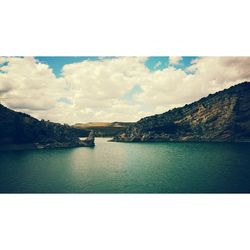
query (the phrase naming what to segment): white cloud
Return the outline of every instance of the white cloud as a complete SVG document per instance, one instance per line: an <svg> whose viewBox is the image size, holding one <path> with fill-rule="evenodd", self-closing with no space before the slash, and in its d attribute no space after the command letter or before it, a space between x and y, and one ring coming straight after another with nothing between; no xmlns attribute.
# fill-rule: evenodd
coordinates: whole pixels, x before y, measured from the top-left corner
<svg viewBox="0 0 250 250"><path fill-rule="evenodd" d="M4 103L11 108L22 110L48 110L56 105L56 99L58 98L65 92L63 86L65 86L65 80L62 78L57 79L50 68L45 64L38 63L35 59L30 57L20 58L10 57L12 58L8 58L8 64L0 68L7 73L0 74L0 90L2 94L1 98Z"/></svg>
<svg viewBox="0 0 250 250"><path fill-rule="evenodd" d="M178 56L171 56L173 57L169 57L169 64L172 65L176 65L180 64L180 63L182 59L182 57Z"/></svg>
<svg viewBox="0 0 250 250"><path fill-rule="evenodd" d="M137 57L106 58L99 61L87 61L65 65L62 70L62 76L57 78L46 64L39 63L33 58L0 58L0 60L9 62L0 68L8 73L0 73L0 91L1 101L10 108L28 113L36 117L63 123L71 123L93 121L135 121L147 115L164 112L169 109L189 103L209 94L246 80L250 80L250 57L206 57L196 59L188 69L177 69L171 66L159 71L150 71L144 64L147 58ZM142 92L136 94L131 102L122 97L136 85L140 85ZM59 100L69 100L69 102L57 101Z"/></svg>
<svg viewBox="0 0 250 250"><path fill-rule="evenodd" d="M7 58L5 57L0 57L0 67L1 65L1 64L5 63L7 60Z"/></svg>

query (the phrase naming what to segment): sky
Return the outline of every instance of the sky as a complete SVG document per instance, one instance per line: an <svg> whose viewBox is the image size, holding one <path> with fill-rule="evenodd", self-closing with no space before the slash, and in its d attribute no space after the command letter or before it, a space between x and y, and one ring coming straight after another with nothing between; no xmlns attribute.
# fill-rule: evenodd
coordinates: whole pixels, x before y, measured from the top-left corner
<svg viewBox="0 0 250 250"><path fill-rule="evenodd" d="M206 96L244 81L250 80L250 57L169 57L165 56L159 57L151 57L0 57L0 100L3 105L15 110L27 113L39 119L43 119L61 123L74 124L78 122L117 121L136 121L145 116L162 113L176 107L180 107Z"/></svg>

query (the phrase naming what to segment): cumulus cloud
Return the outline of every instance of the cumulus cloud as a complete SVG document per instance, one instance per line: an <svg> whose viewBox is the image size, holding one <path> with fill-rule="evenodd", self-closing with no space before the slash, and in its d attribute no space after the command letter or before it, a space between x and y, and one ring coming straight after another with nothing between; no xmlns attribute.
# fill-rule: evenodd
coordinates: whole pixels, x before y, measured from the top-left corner
<svg viewBox="0 0 250 250"><path fill-rule="evenodd" d="M145 65L147 58L137 57L103 58L96 61L87 61L65 65L62 69L61 77L56 77L50 67L29 57L21 58L0 58L2 63L1 70L6 73L0 73L0 92L1 102L11 108L28 113L38 118L48 119L57 122L73 124L77 122L100 121L135 121L147 115L164 112L174 107L178 107L225 88L246 80L250 80L250 57L206 57L195 59L188 68L180 69L171 66L181 62L181 58L170 59L171 65L161 70L150 71Z"/></svg>
<svg viewBox="0 0 250 250"><path fill-rule="evenodd" d="M7 61L7 58L5 57L0 57L0 66Z"/></svg>
<svg viewBox="0 0 250 250"><path fill-rule="evenodd" d="M56 105L56 99L60 97L64 91L63 86L66 84L63 78L60 79L56 78L51 69L45 64L41 64L31 57L19 58L11 57L7 59L8 64L7 64L0 69L6 73L0 73L0 84L1 100L9 107L14 109L23 110L48 110Z"/></svg>
<svg viewBox="0 0 250 250"><path fill-rule="evenodd" d="M176 65L180 64L180 63L182 59L182 57L178 56L171 56L173 57L169 57L169 64L172 65Z"/></svg>

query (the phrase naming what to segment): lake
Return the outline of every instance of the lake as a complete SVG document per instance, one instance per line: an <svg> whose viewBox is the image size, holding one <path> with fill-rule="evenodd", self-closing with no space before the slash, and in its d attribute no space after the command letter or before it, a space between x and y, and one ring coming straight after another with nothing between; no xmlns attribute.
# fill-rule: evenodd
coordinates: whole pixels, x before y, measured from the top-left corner
<svg viewBox="0 0 250 250"><path fill-rule="evenodd" d="M0 193L7 193L250 193L250 143L195 143L191 142L181 143L122 143L108 142L109 138L96 138L96 148L83 148L61 149L16 151L0 152Z"/></svg>

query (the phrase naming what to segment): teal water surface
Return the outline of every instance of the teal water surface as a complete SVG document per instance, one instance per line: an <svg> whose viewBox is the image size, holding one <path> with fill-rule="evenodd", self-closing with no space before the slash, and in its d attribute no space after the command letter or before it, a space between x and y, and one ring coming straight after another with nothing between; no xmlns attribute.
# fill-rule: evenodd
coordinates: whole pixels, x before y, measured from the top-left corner
<svg viewBox="0 0 250 250"><path fill-rule="evenodd" d="M0 152L0 193L6 193L250 193L250 143L244 143L121 143L107 142L108 138L96 138L96 148L84 148L41 150L36 150Z"/></svg>

